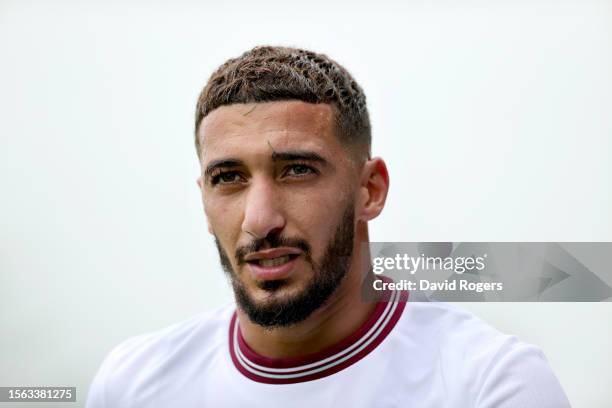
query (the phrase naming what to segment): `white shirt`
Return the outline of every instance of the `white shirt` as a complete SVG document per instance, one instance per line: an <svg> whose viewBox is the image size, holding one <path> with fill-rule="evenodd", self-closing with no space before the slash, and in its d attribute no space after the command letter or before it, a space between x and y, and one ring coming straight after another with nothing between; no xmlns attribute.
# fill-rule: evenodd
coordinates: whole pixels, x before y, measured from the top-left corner
<svg viewBox="0 0 612 408"><path fill-rule="evenodd" d="M91 386L86 408L169 407L185 408L220 407L352 407L404 407L546 408L564 408L570 406L559 383L539 349L499 332L471 314L449 304L436 302L404 302L406 293L393 292L391 302L381 302L367 322L351 336L330 349L305 357L282 359L272 359L257 355L243 340L237 324L234 305L228 305L151 334L141 335L127 340L115 347L104 360Z"/></svg>

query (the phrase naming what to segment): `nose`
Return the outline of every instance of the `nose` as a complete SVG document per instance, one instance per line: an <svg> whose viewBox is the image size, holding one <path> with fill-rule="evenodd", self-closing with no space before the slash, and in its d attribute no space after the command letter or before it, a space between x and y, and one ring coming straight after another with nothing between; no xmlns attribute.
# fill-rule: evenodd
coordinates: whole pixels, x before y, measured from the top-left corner
<svg viewBox="0 0 612 408"><path fill-rule="evenodd" d="M272 232L283 229L286 223L286 219L281 210L282 201L278 195L273 185L263 180L253 180L247 194L244 212L244 217L242 225L242 231L259 238L265 238Z"/></svg>

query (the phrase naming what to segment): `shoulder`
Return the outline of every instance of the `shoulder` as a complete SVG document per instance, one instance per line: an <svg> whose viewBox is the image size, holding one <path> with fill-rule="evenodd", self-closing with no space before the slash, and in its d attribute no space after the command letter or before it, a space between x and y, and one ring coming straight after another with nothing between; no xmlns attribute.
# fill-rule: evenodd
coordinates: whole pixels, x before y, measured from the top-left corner
<svg viewBox="0 0 612 408"><path fill-rule="evenodd" d="M520 340L517 336L504 334L471 313L455 305L442 302L408 302L401 319L400 335L410 340L422 350L426 360L422 363L435 364L449 389L470 390L473 405L479 407L569 407L566 397L543 352L537 347Z"/></svg>
<svg viewBox="0 0 612 408"><path fill-rule="evenodd" d="M468 376L472 379L485 376L495 356L501 353L509 352L524 345L514 336L505 335L493 327L466 310L452 304L441 302L418 301L414 302L408 301L397 328L399 337L412 344L420 351L421 364L434 365L456 378L460 376Z"/></svg>
<svg viewBox="0 0 612 408"><path fill-rule="evenodd" d="M430 301L408 301L401 319L402 323L401 329L418 338L428 338L428 343L441 347L453 345L462 346L464 351L490 349L495 349L510 340L512 336L505 335L495 328L461 307L449 303Z"/></svg>
<svg viewBox="0 0 612 408"><path fill-rule="evenodd" d="M227 304L209 311L196 315L190 318L157 331L131 337L116 345L109 353L107 357L114 363L116 369L127 366L150 363L152 358L157 359L164 359L170 352L173 356L178 352L188 351L196 343L200 349L211 349L226 341L228 322L234 310L233 304Z"/></svg>
<svg viewBox="0 0 612 408"><path fill-rule="evenodd" d="M178 372L189 370L193 364L205 364L227 343L228 327L234 308L233 302L156 331L131 337L114 346L104 359L90 387L86 407L91 408L111 406L113 401L120 400L129 389L137 388L139 384L158 380L162 377L170 376Z"/></svg>

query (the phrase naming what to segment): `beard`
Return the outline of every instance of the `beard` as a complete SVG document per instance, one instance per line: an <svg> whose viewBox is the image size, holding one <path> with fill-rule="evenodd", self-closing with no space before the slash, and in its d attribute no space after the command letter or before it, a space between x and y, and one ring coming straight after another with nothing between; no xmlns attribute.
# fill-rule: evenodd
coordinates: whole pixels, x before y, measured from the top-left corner
<svg viewBox="0 0 612 408"><path fill-rule="evenodd" d="M295 247L301 250L305 260L311 267L313 271L313 279L298 293L291 296L258 302L253 299L248 290L239 279L231 264L229 257L215 235L215 243L219 252L221 265L230 278L236 300L239 306L247 315L252 322L266 328L285 327L301 322L326 303L341 283L348 272L353 251L354 239L354 200L349 200L333 236L326 247L323 255L319 262L312 259L311 247L306 241L299 238L286 238L276 234L271 234L264 238L255 240L248 245L237 249L235 255L238 265L245 265L244 257L249 253L261 250L268 242L269 248L282 247ZM274 280L257 283L259 288L271 294L279 291L289 283L285 280Z"/></svg>

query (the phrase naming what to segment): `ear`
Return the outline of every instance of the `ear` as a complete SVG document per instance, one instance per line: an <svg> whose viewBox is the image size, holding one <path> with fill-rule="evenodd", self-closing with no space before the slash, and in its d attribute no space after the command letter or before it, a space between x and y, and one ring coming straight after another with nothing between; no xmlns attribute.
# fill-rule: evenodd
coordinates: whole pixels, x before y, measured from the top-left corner
<svg viewBox="0 0 612 408"><path fill-rule="evenodd" d="M358 216L359 219L367 222L377 217L381 212L384 207L389 188L389 174L385 163L383 159L379 157L375 157L366 161L363 167L361 178L360 195L359 200L360 208Z"/></svg>
<svg viewBox="0 0 612 408"><path fill-rule="evenodd" d="M202 176L201 176L197 178L196 182L201 192L203 198L203 180ZM206 213L205 211L205 213L206 219L208 232L213 235L214 235L210 222Z"/></svg>

